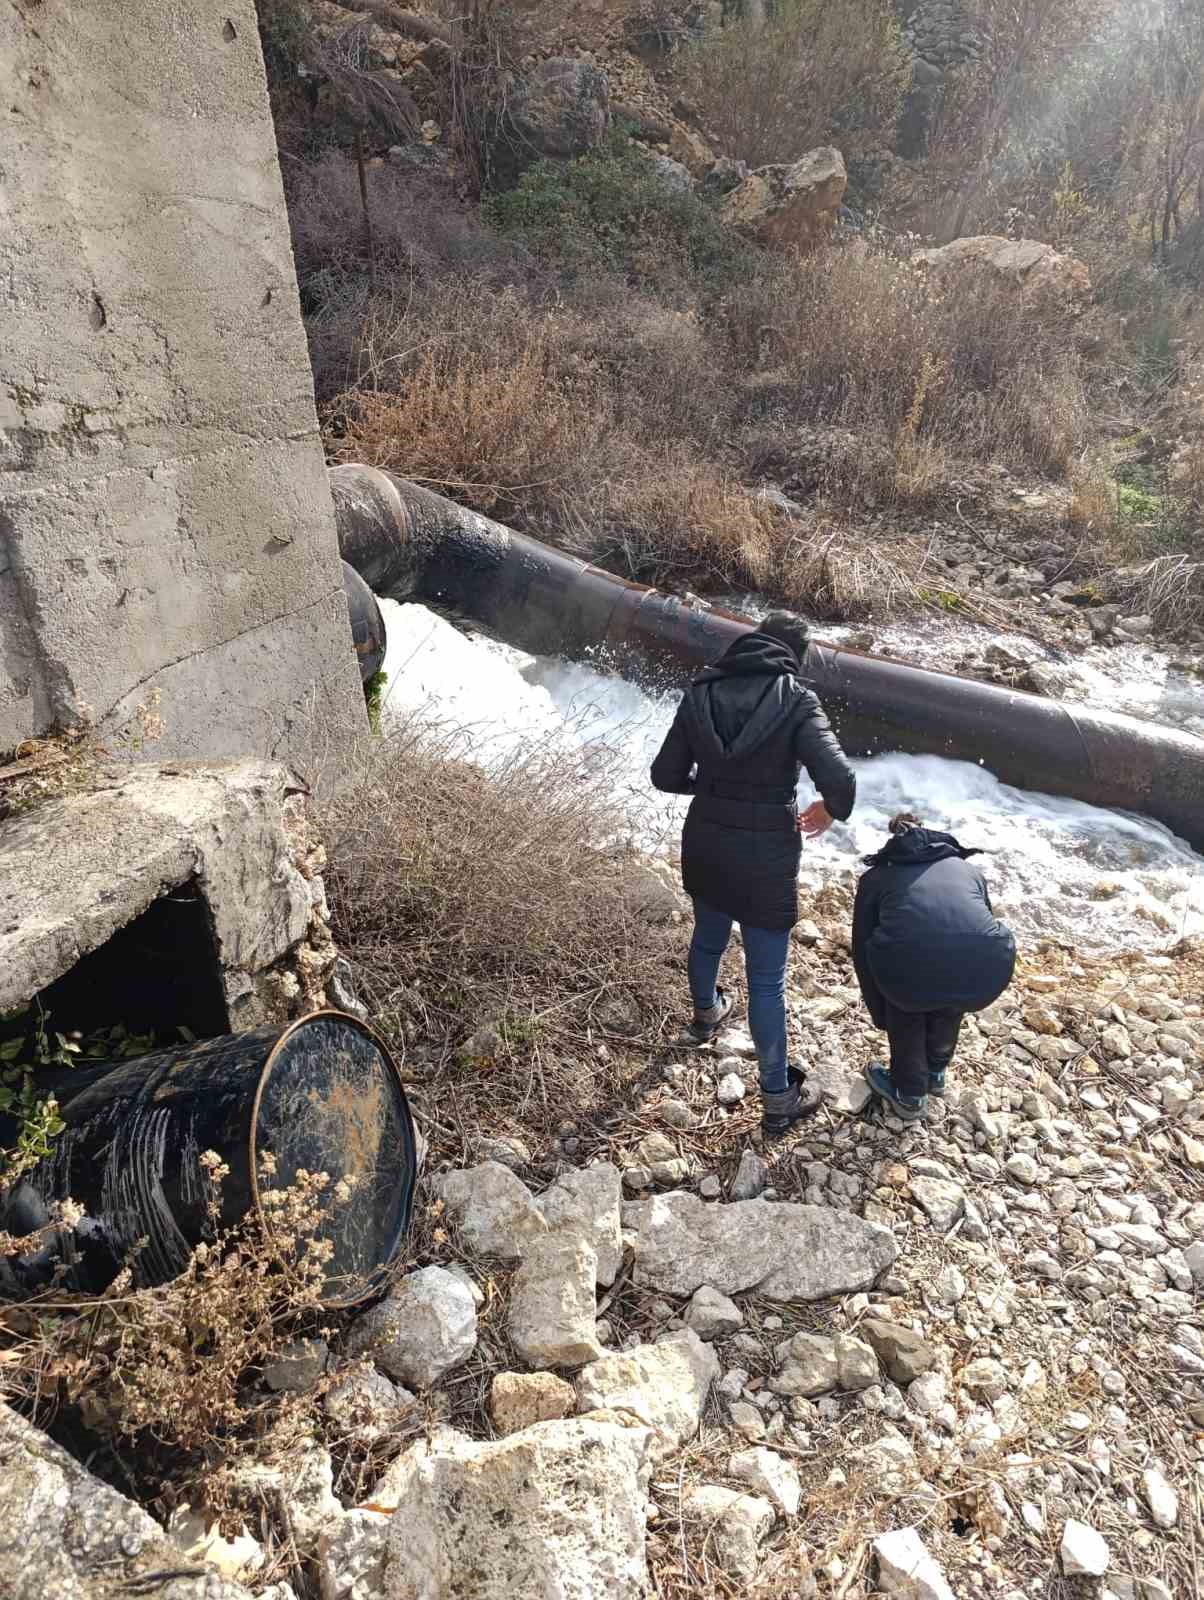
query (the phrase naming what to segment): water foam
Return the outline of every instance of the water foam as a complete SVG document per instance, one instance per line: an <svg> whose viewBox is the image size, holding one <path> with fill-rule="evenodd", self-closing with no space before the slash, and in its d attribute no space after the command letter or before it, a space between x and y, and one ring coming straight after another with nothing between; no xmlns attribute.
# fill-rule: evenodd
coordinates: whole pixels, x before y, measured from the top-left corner
<svg viewBox="0 0 1204 1600"><path fill-rule="evenodd" d="M863 856L883 843L887 819L901 808L916 811L928 822L990 852L983 860L998 911L1023 938L1050 937L1084 948L1150 948L1204 928L1204 861L1161 825L1143 818L1011 788L981 766L926 756L886 755L858 762L859 800L853 819L805 845L801 877L805 890L833 883L852 887ZM647 771L674 714L678 696L646 692L634 683L582 664L526 656L494 641L467 637L421 606L381 601L388 632L386 717L417 710L465 730L465 748L485 764L551 738L563 743L565 756L600 774L624 798L645 849L674 851L687 801L654 793ZM812 797L805 775L799 797L806 804Z"/></svg>

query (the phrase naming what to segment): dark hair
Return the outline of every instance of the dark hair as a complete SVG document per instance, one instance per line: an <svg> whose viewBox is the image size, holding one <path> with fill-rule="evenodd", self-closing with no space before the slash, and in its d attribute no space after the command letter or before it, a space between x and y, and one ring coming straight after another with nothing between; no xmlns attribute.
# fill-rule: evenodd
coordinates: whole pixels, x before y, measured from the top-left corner
<svg viewBox="0 0 1204 1600"><path fill-rule="evenodd" d="M767 614L760 623L758 631L786 645L797 657L801 666L804 661L810 644L810 631L808 622L801 615L785 610L776 610Z"/></svg>
<svg viewBox="0 0 1204 1600"><path fill-rule="evenodd" d="M911 812L900 812L891 819L888 825L888 831L893 835L901 834L910 828L921 828L923 824L920 818Z"/></svg>

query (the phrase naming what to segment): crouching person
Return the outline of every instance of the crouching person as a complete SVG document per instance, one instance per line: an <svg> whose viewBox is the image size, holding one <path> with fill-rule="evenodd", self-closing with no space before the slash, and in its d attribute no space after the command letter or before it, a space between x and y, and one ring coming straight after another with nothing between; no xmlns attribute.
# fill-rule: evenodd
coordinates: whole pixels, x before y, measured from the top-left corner
<svg viewBox="0 0 1204 1600"><path fill-rule="evenodd" d="M865 1075L873 1091L905 1122L923 1117L928 1094L942 1095L964 1014L989 1007L1011 983L1017 951L1011 931L994 916L984 875L967 858L982 852L964 848L951 835L926 829L915 816L903 812L889 823L890 840L877 854L865 858L868 869L860 879L854 907L852 945L854 963L862 995L875 1026L888 1033L891 1065L870 1064Z"/></svg>

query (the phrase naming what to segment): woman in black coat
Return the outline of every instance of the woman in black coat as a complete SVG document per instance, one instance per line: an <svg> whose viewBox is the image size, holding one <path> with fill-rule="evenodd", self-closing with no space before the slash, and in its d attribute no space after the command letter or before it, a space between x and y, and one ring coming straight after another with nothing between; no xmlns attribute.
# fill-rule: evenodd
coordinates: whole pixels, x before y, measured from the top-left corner
<svg viewBox="0 0 1204 1600"><path fill-rule="evenodd" d="M875 1026L888 1032L891 1067L873 1063L865 1071L870 1086L905 1122L923 1117L927 1094L942 1095L964 1014L990 1006L1012 982L1017 950L1010 930L994 916L985 877L967 858L982 852L964 848L951 835L926 829L915 816L903 812L889 823L890 840L877 854L864 858L869 869L860 879L854 907L852 953L862 995Z"/></svg>
<svg viewBox="0 0 1204 1600"><path fill-rule="evenodd" d="M803 1094L803 1072L788 1062L784 991L790 932L798 917L797 880L802 832L813 838L852 813L856 780L815 695L798 678L810 642L805 621L789 613L770 613L757 630L739 638L714 665L701 672L685 695L651 770L652 784L661 791L693 797L682 833L682 881L694 902L695 925L687 967L695 1015L688 1031L700 1044L713 1041L732 1004L716 982L734 921L741 924L749 992L749 1023L758 1054L763 1102L763 1132L773 1139L817 1107L818 1097ZM800 816L796 789L804 766L821 797Z"/></svg>

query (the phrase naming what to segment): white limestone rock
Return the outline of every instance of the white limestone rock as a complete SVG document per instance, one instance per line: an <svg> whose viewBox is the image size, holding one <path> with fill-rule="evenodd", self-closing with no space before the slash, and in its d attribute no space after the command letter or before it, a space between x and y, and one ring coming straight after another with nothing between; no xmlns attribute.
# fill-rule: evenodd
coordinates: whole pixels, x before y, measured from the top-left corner
<svg viewBox="0 0 1204 1600"><path fill-rule="evenodd" d="M728 1296L751 1288L772 1301L809 1301L870 1288L897 1257L897 1244L891 1231L850 1214L822 1207L751 1200L710 1206L692 1194L674 1193L627 1205L624 1220L637 1234L637 1252L633 1276L636 1286L686 1298L704 1284Z"/></svg>
<svg viewBox="0 0 1204 1600"><path fill-rule="evenodd" d="M472 1295L462 1280L439 1267L427 1267L405 1277L388 1298L359 1317L347 1334L346 1349L350 1356L369 1354L383 1371L401 1383L427 1389L470 1356L477 1343L476 1309Z"/></svg>
<svg viewBox="0 0 1204 1600"><path fill-rule="evenodd" d="M658 1452L663 1454L678 1448L697 1433L707 1396L721 1369L714 1351L689 1328L654 1343L606 1356L584 1369L576 1380L579 1412L611 1411L632 1416L653 1432Z"/></svg>

